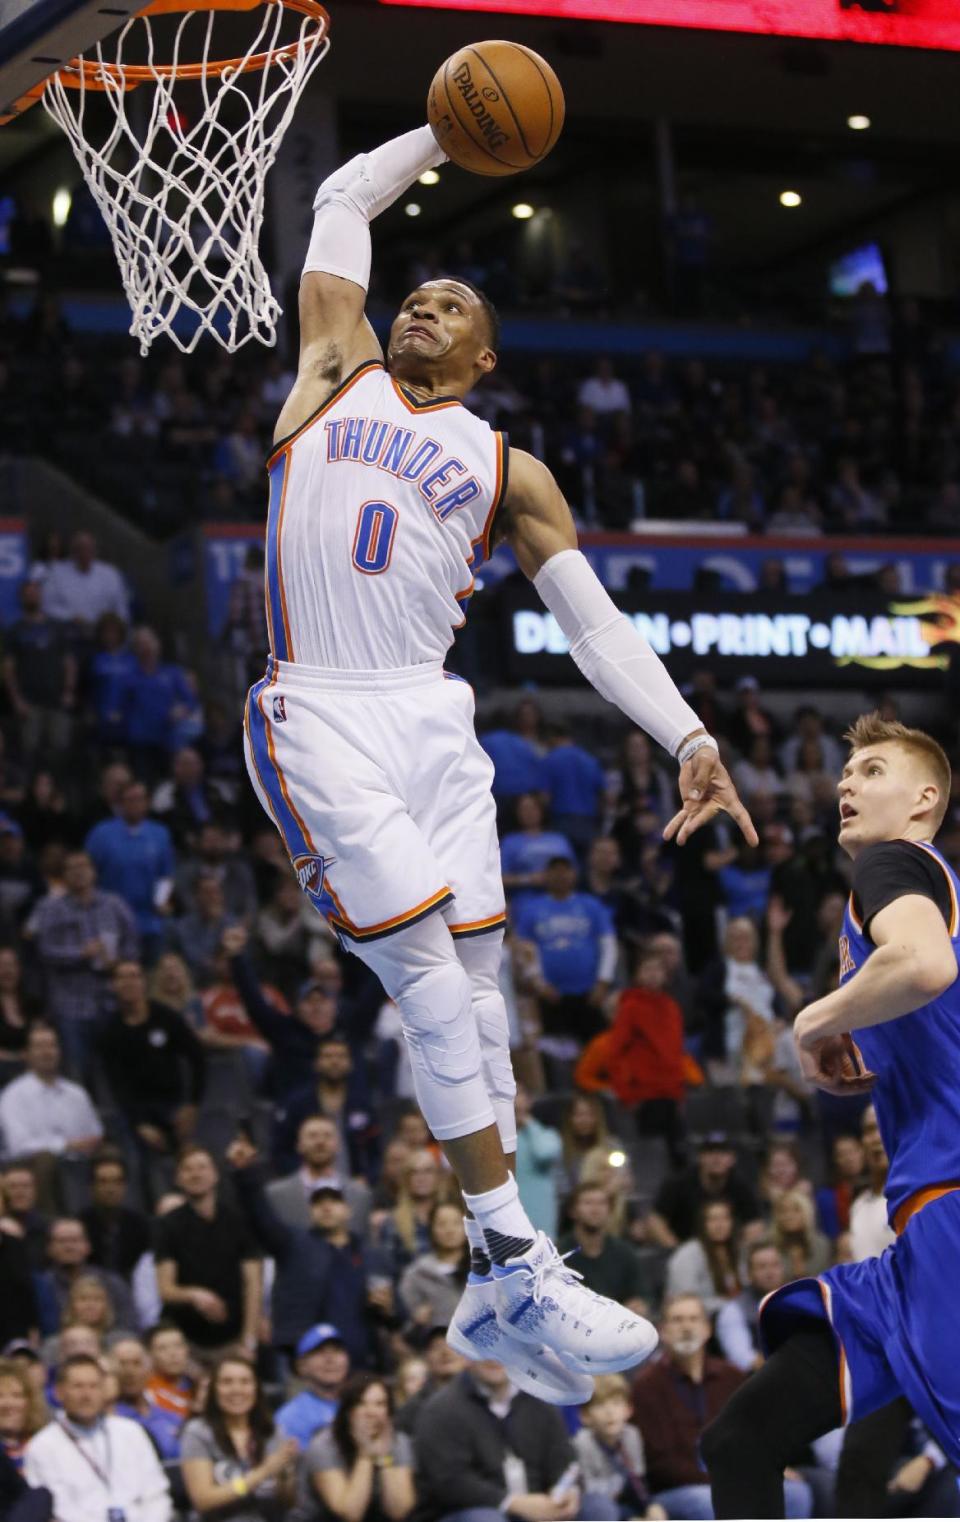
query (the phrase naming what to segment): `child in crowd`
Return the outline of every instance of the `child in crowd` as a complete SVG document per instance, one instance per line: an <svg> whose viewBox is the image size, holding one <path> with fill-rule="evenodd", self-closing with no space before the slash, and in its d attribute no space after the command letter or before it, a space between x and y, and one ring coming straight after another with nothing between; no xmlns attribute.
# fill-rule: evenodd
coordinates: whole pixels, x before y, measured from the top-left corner
<svg viewBox="0 0 960 1522"><path fill-rule="evenodd" d="M631 1408L628 1383L620 1374L598 1376L590 1402L581 1408L583 1426L573 1439L577 1459L581 1471L580 1480L583 1490L603 1495L617 1504L621 1518L667 1519L667 1513L663 1507L650 1501L645 1479L645 1458L640 1431L630 1422Z"/></svg>

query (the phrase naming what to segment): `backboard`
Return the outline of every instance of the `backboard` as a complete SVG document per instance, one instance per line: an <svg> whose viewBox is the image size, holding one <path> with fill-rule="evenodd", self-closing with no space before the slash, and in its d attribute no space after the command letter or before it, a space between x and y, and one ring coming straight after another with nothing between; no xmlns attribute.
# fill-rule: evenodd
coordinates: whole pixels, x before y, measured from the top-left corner
<svg viewBox="0 0 960 1522"><path fill-rule="evenodd" d="M0 123L18 115L27 92L83 49L119 28L127 18L142 8L144 0L0 0Z"/></svg>

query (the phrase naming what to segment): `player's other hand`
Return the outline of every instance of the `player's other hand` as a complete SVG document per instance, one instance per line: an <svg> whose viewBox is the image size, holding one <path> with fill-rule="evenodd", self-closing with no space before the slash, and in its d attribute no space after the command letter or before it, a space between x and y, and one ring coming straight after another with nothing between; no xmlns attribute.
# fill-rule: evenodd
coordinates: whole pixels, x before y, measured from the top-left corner
<svg viewBox="0 0 960 1522"><path fill-rule="evenodd" d="M875 1084L877 1075L862 1066L849 1037L845 1035L831 1035L819 1038L811 1037L802 1024L804 1012L797 1018L794 1029L794 1037L801 1069L806 1080L823 1091L836 1096L843 1097L869 1092Z"/></svg>
<svg viewBox="0 0 960 1522"><path fill-rule="evenodd" d="M738 827L749 845L757 846L759 838L749 814L739 797L732 781L717 752L704 745L680 770L679 781L682 809L667 823L662 836L668 841L676 837L678 845L683 845L696 830L712 820L720 810L727 812Z"/></svg>

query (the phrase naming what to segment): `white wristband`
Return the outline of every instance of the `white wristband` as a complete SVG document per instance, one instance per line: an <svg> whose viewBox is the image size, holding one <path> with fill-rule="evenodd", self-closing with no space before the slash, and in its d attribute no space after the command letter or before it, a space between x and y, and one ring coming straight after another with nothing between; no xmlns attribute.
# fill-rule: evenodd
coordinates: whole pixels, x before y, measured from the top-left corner
<svg viewBox="0 0 960 1522"><path fill-rule="evenodd" d="M676 759L681 768L688 761L700 750L704 748L710 748L719 754L719 747L717 741L711 736L705 734L694 737L681 747L677 754Z"/></svg>

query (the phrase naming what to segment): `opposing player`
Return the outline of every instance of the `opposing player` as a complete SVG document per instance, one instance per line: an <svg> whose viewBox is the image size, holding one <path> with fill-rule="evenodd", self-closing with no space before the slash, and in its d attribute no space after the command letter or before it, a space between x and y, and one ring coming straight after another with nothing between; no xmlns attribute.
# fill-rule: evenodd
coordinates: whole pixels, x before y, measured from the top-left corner
<svg viewBox="0 0 960 1522"><path fill-rule="evenodd" d="M950 766L940 746L925 733L871 716L860 718L847 735L853 749L839 784L841 845L854 862L852 890L840 939L840 988L801 1011L794 1028L806 1076L830 1093L872 1092L890 1167L885 1192L896 1243L879 1258L843 1265L777 1290L761 1307L761 1328L770 1357L705 1433L702 1445L718 1518L784 1516L783 1467L811 1439L905 1395L952 1462L960 1465L960 1333L954 1308L960 1249L960 1010L958 898L960 879L931 843L943 819L951 790Z"/></svg>
<svg viewBox="0 0 960 1522"><path fill-rule="evenodd" d="M462 407L460 398L496 364L497 318L485 296L461 280L431 280L406 299L390 331L386 365L364 309L371 259L370 220L443 156L426 126L349 162L320 186L300 294L301 351L296 383L280 415L271 462L266 574L271 656L266 677L249 692L245 722L248 770L288 849L301 885L353 952L372 968L400 1009L421 1109L464 1189L474 1270L449 1336L464 1353L503 1360L518 1384L560 1404L589 1398L592 1374L632 1366L651 1352L657 1337L649 1322L588 1291L525 1215L509 1165L515 1152L514 1085L498 974L505 916L489 762L475 737L471 688L443 673L442 664L473 588L473 573L496 537L506 538L571 642L571 652L590 682L679 759L682 807L667 829L681 840L723 806L753 841L756 834L710 739L651 649L615 607L579 551L569 510L548 470Z"/></svg>

